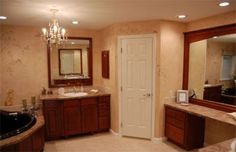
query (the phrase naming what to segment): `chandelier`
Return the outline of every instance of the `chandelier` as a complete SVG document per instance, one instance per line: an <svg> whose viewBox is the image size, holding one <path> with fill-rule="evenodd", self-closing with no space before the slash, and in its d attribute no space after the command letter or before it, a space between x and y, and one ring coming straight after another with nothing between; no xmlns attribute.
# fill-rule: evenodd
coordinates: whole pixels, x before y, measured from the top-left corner
<svg viewBox="0 0 236 152"><path fill-rule="evenodd" d="M52 12L53 16L51 22L50 20L48 27L49 25L48 29L46 28L42 28L43 36L42 34L42 39L45 41L50 43L51 44L59 44L63 41L67 39L66 35L66 31L65 28L62 28L59 23L58 19L56 17L56 13L59 11L56 9L51 9L50 11Z"/></svg>

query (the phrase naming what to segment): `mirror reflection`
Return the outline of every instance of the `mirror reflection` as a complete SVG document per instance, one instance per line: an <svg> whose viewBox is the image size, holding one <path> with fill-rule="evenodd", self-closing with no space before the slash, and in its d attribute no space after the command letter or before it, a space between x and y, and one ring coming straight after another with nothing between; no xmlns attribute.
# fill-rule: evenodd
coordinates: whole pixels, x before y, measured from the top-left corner
<svg viewBox="0 0 236 152"><path fill-rule="evenodd" d="M236 105L236 34L229 34L231 35L226 35L212 38L196 42L190 44L189 59L189 90L194 94L196 98L201 99L224 103L234 105Z"/></svg>
<svg viewBox="0 0 236 152"><path fill-rule="evenodd" d="M50 61L51 77L50 81L51 85L58 85L69 84L67 85L79 84L83 83L83 80L90 79L91 77L89 71L90 71L89 58L89 50L90 52L91 43L89 39L68 39L63 43L58 45L54 45L50 46Z"/></svg>

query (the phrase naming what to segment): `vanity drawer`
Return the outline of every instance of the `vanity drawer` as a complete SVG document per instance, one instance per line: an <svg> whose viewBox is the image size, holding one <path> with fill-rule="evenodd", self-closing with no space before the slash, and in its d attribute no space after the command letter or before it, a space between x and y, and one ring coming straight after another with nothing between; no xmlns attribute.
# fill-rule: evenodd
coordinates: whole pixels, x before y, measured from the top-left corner
<svg viewBox="0 0 236 152"><path fill-rule="evenodd" d="M184 143L184 130L178 128L172 125L168 124L166 124L166 135L168 138L169 139L177 143L178 144L183 145Z"/></svg>
<svg viewBox="0 0 236 152"><path fill-rule="evenodd" d="M99 117L108 116L110 115L110 110L108 109L101 109L103 110L99 109Z"/></svg>
<svg viewBox="0 0 236 152"><path fill-rule="evenodd" d="M170 124L181 129L184 129L185 123L184 121L179 121L181 120L176 119L173 117L167 116L166 121L166 123Z"/></svg>
<svg viewBox="0 0 236 152"><path fill-rule="evenodd" d="M88 105L95 104L96 106L97 102L97 98L88 98L84 99L81 99L81 105Z"/></svg>
<svg viewBox="0 0 236 152"><path fill-rule="evenodd" d="M61 102L59 101L43 101L43 104L44 108L49 109L47 108L51 109L49 108L54 108L58 106L60 106Z"/></svg>
<svg viewBox="0 0 236 152"><path fill-rule="evenodd" d="M110 104L108 103L104 104L100 104L98 105L99 107L98 106L99 110L99 116L106 116L110 115Z"/></svg>
<svg viewBox="0 0 236 152"><path fill-rule="evenodd" d="M185 113L181 111L177 111L177 110L171 108L167 108L166 111L166 113L167 117L171 117L180 121L184 121L186 116L186 113Z"/></svg>
<svg viewBox="0 0 236 152"><path fill-rule="evenodd" d="M110 95L106 96L103 96L99 97L99 104L110 102Z"/></svg>
<svg viewBox="0 0 236 152"><path fill-rule="evenodd" d="M65 100L64 103L64 107L75 107L80 106L80 101L78 100Z"/></svg>

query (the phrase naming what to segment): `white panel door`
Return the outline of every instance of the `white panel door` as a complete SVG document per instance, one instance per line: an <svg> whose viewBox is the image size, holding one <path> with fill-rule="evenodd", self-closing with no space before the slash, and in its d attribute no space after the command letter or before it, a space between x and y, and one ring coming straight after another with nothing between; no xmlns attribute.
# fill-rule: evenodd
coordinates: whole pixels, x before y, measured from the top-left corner
<svg viewBox="0 0 236 152"><path fill-rule="evenodd" d="M151 138L152 128L152 73L152 68L153 70L152 64L153 38L129 38L121 40L122 53L121 58L121 76L121 80L122 90L121 94L122 98L121 114L122 118L122 135L127 136L145 138Z"/></svg>

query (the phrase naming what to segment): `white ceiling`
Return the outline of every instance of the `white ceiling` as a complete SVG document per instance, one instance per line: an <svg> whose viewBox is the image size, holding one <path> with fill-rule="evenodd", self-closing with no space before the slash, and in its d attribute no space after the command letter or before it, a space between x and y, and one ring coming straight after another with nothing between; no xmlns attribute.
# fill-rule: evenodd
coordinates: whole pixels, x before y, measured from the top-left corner
<svg viewBox="0 0 236 152"><path fill-rule="evenodd" d="M221 0L0 0L0 15L8 16L8 19L0 22L4 24L23 25L31 25L46 26L52 15L49 10L52 8L57 8L60 10L57 16L62 25L66 28L69 27L76 27L90 29L100 29L115 23L131 21L149 20L156 19L162 19L185 22L196 20L202 18L219 14L231 11L236 10L236 0L228 0L232 4L227 7L219 7L218 4ZM186 14L188 17L182 21L175 16L179 14ZM73 20L78 20L80 23L77 25L72 25L71 22Z"/></svg>

